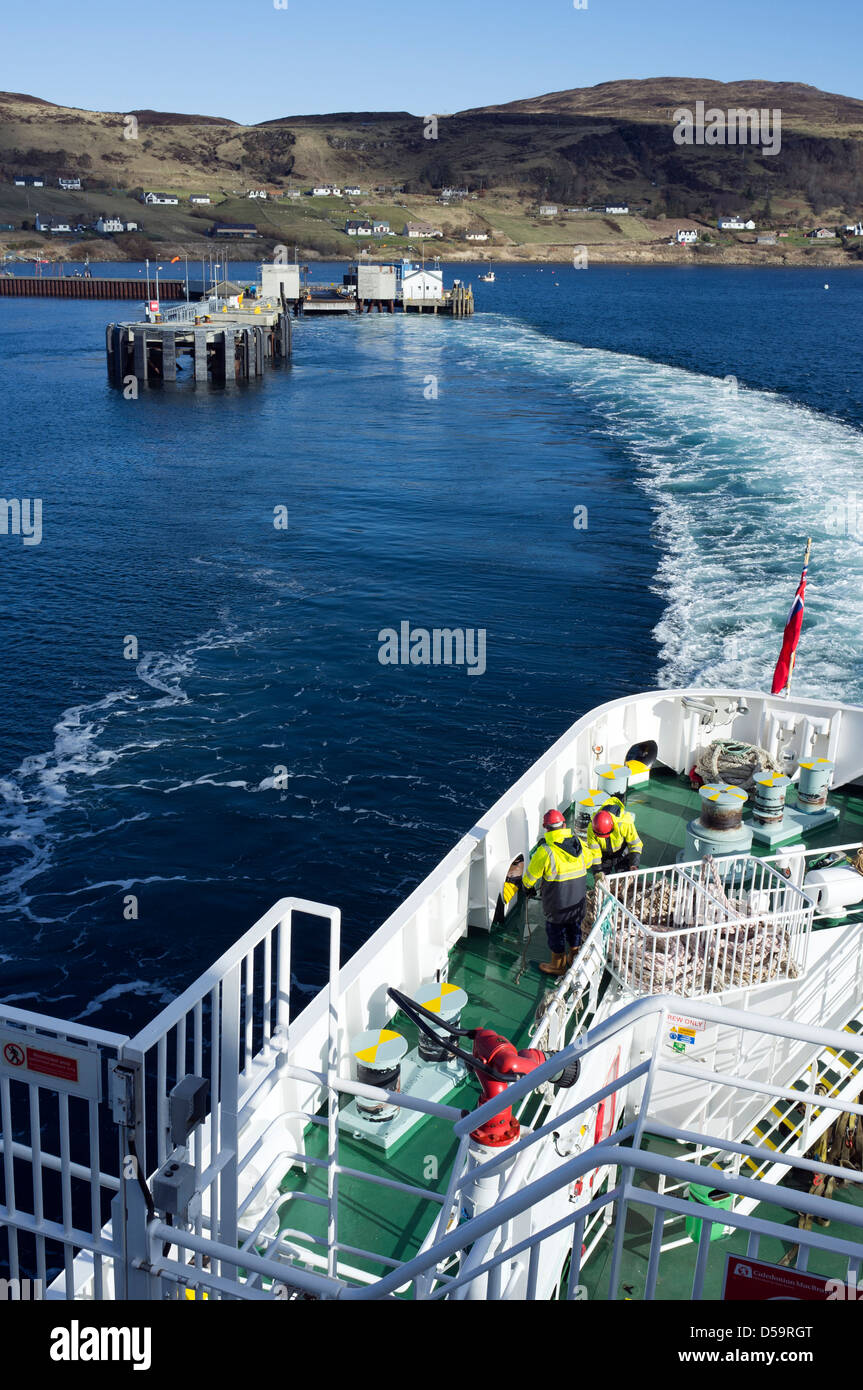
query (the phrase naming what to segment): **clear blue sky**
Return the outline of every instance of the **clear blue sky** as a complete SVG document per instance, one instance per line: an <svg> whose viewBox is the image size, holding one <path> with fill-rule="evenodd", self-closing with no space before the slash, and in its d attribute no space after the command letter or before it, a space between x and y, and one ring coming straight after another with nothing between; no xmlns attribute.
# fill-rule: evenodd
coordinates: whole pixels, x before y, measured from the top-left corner
<svg viewBox="0 0 863 1390"><path fill-rule="evenodd" d="M17 4L4 22L0 88L39 96L63 105L118 111L145 108L220 115L251 123L284 115L349 110L408 110L416 114L443 113L617 79L674 75L729 80L751 78L798 81L863 99L863 9L858 0L607 0L588 0L588 9L576 10L571 0L315 0L287 0L287 9L277 9L273 0L72 0L40 0L34 5Z"/></svg>

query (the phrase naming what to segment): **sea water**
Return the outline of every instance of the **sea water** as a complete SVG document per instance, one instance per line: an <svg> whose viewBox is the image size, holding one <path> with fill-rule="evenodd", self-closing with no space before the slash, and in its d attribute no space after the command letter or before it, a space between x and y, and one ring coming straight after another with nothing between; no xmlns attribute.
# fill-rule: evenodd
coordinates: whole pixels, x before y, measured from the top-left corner
<svg viewBox="0 0 863 1390"><path fill-rule="evenodd" d="M795 687L814 696L863 699L863 509L855 511L863 473L863 272L504 265L487 287L474 267L447 270L473 282L479 312L470 320L379 315L297 322L293 365L239 389L145 389L132 401L106 385L104 324L131 316L130 303L12 299L0 300L1 496L41 501L40 543L0 533L0 999L126 1031L143 1024L283 894L319 899L343 908L345 955L357 948L489 805L582 713L604 700L661 684L702 681L768 688L808 534L814 536L811 577ZM382 634L408 626L434 649L434 633L482 634L483 663L381 659ZM294 946L296 1007L326 979L325 942L312 932ZM316 280L339 277L342 267L314 267Z"/></svg>

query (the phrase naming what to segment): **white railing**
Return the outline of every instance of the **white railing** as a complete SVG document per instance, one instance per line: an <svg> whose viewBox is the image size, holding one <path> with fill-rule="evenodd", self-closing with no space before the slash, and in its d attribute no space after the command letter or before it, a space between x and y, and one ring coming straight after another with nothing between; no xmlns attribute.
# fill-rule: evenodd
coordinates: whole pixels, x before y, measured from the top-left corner
<svg viewBox="0 0 863 1390"><path fill-rule="evenodd" d="M681 1005L675 998L641 999L589 1031L570 1048L465 1118L442 1117L460 1144L434 1238L414 1259L394 1264L391 1273L377 1280L340 1264L337 1271L328 1270L318 1255L319 1274L308 1271L308 1252L292 1243L293 1232L273 1241L265 1254L208 1242L159 1222L149 1225L150 1255L154 1275L208 1289L215 1298L234 1288L238 1296L258 1296L264 1279L295 1286L315 1296L364 1299L386 1297L544 1297L560 1277L567 1251L570 1259L569 1292L576 1294L582 1267L614 1216L617 1226L608 1284L600 1296L616 1297L627 1210L632 1203L648 1207L653 1225L645 1297L655 1296L665 1219L693 1215L693 1206L669 1191L648 1192L636 1182L639 1172L678 1182L694 1180L693 1162L646 1152L641 1146L646 1134L657 1132L686 1145L698 1145L727 1160L729 1167L705 1170L708 1183L747 1201L763 1198L764 1188L734 1171L734 1161L742 1152L767 1162L770 1151L729 1141L716 1144L710 1132L651 1123L651 1092L657 1075L689 1076L697 1067L668 1059L661 1047L670 1014ZM470 1133L506 1106L518 1107L575 1055L587 1069L591 1055L615 1046L627 1055L646 1022L653 1036L652 1053L586 1094L560 1093L552 1116L503 1153L468 1163ZM747 1034L789 1036L826 1046L855 1047L853 1035L799 1026L698 1001L688 1009L705 1022L734 1027ZM762 1235L787 1238L788 1225L699 1206L695 1211L703 1221L691 1297L702 1297L708 1259L718 1259L703 1231L717 1221L750 1231L750 1256ZM559 1153L560 1136L581 1128L586 1117L616 1096L636 1117L604 1140L569 1158ZM860 1259L860 1248L838 1238L800 1230L798 1268L804 1268L810 1248L833 1252L840 1279ZM771 1190L771 1202L815 1216L837 1215L836 1204L807 1194ZM497 1177L498 1185L487 1209L447 1231L461 1203ZM760 1091L767 1103L776 1089L769 1075L759 1081L716 1072L708 1080L729 1090ZM211 1254L213 1272L195 1270L158 1252L163 1241L172 1241L177 1249ZM834 1101L799 1092L799 1100L836 1113L844 1109L863 1114L847 1095ZM573 1188L598 1171L605 1175L604 1186L587 1188L582 1202L573 1201ZM801 1155L786 1155L787 1163L805 1172L834 1171ZM841 1205L842 1218L863 1229L863 1210ZM600 1232L583 1256L586 1235L591 1225ZM837 1169L836 1174L860 1183L863 1175ZM394 1092L385 1097L397 1106L408 1100ZM354 1256L375 1259L374 1252L353 1250ZM532 1227L524 1221L536 1212L542 1218ZM559 1155L545 1171L541 1159ZM335 1219L330 1209L328 1233Z"/></svg>
<svg viewBox="0 0 863 1390"><path fill-rule="evenodd" d="M798 978L804 973L814 905L809 897L769 863L745 854L621 873L609 877L606 891L613 904L608 931L607 964L616 979L635 994L672 993L684 999Z"/></svg>
<svg viewBox="0 0 863 1390"><path fill-rule="evenodd" d="M277 1063L290 1029L290 966L292 926L295 914L305 912L328 921L337 956L339 935L339 911L299 899L287 899L275 905L201 977L124 1047L124 1059L139 1068L143 1087L143 1101L136 1128L138 1150L149 1174L173 1154L169 1129L170 1091L187 1076L201 1076L209 1081L209 1116L189 1137L188 1159L194 1166L198 1203L189 1223L193 1236L236 1248L244 1208L255 1201L280 1150L293 1150L290 1121L276 1134L272 1133L272 1107L265 1102L280 1077ZM228 1282L236 1277L236 1269L229 1264L225 1277ZM200 1270L204 1258L198 1251L195 1262Z"/></svg>
<svg viewBox="0 0 863 1390"><path fill-rule="evenodd" d="M692 748L704 739L703 715L683 703L699 693L715 708L714 734L727 730L752 739L796 718L797 755L810 754L814 738L827 738L838 776L860 772L860 711L804 700L681 690L638 696L604 705L576 723L480 821L341 971L338 965L338 914L332 909L294 899L282 900L185 994L133 1040L104 1035L98 1046L106 1071L117 1058L137 1071L143 1094L142 1112L121 1136L120 1159L139 1156L148 1175L169 1153L168 1114L172 1085L190 1073L211 1079L210 1115L187 1147L201 1200L186 1229L176 1229L175 1248L195 1252L195 1264L176 1279L223 1280L221 1250L226 1249L223 1292L261 1291L253 1278L236 1277L239 1268L266 1274L251 1258L263 1240L272 1256L266 1269L291 1268L301 1284L301 1265L311 1265L333 1287L350 1278L370 1278L346 1270L348 1257L388 1264L381 1253L353 1250L339 1239L339 1167L334 1140L341 1094L358 1094L421 1111L430 1119L451 1125L460 1118L451 1108L363 1087L337 1072L347 1038L364 1028L383 1025L392 1015L386 983L410 992L419 982L447 969L448 952L469 925L488 928L509 864L532 844L545 809L568 805L578 790L591 785L596 760L620 757L637 738L656 737L662 762L678 770L688 766ZM278 1175L295 1163L309 1163L302 1136L307 1124L327 1127L327 1235L318 1242L292 1229L276 1244L269 1230L279 1210ZM330 983L296 1019L289 1017L290 924L293 913L308 912L330 923ZM144 1281L159 1280L147 1252L153 1218L133 1209L136 1190L94 1159L80 1166L82 1179L103 1196L119 1188L123 1269L137 1268ZM596 968L603 961L595 932L573 973L571 993L559 995L537 1029L546 1047L560 1046L579 996L596 1008ZM97 1261L118 1253L106 1226L74 1232L70 1197L61 1217L64 1250L76 1244ZM84 1036L75 1026L23 1013L19 1024L72 1038ZM428 1206L429 1231L450 1193L402 1184ZM717 1064L714 1090L739 1073L740 1054L755 1055L740 1045ZM778 895L794 887L780 874L781 884L759 880L769 908L781 917ZM802 1035L789 1025L764 1039L773 1049L798 1045ZM61 1143L59 1162L65 1203L75 1165ZM696 882L684 886L703 905L720 901L716 891ZM655 1058L650 1081L693 1079L681 1069L674 1075ZM8 1101L2 1114L4 1143L20 1143ZM612 1173L607 1143L583 1171ZM541 1146L526 1146L510 1154L519 1164L532 1164ZM508 1102L523 1116L529 1091L510 1088ZM564 1101L545 1092L545 1117L557 1117ZM792 938L801 906L792 894L788 911ZM104 1286L101 1268L86 1284L91 1295ZM615 1081L606 1093L623 1104L628 1095ZM201 1241L213 1251L212 1268L205 1271ZM11 1212L11 1225L24 1231L19 1204ZM805 928L792 942L791 959L798 959ZM754 1068L750 1082L766 1074L775 1087L776 1072ZM32 1138L20 1156L31 1160L37 1146ZM3 1172L8 1175L11 1148L5 1148ZM732 925L745 928L749 919L740 915ZM467 1182L463 1164L453 1180ZM686 1012L706 1007L698 1000Z"/></svg>
<svg viewBox="0 0 863 1390"><path fill-rule="evenodd" d="M113 1288L114 1261L120 1254L119 1244L103 1230L112 1201L120 1187L122 1153L114 1130L105 1127L100 1098L105 1095L110 1068L121 1054L126 1039L121 1035L0 1005L0 1271L5 1263L11 1279L35 1278L43 1291L52 1277L62 1297L74 1298L77 1285L75 1258L80 1250L88 1251L88 1281L95 1297L108 1296ZM64 1090L56 1090L52 1082L51 1070L81 1077ZM30 1049L38 1050L38 1070L29 1067Z"/></svg>
<svg viewBox="0 0 863 1390"><path fill-rule="evenodd" d="M863 833L860 838L853 842L813 848L797 844L769 855L762 856L762 861L777 866L784 873L790 873L791 881L806 892L804 879L809 867L809 861L821 859L827 854L854 855L859 851L863 842ZM812 922L837 920L835 910L823 910L818 907L817 900ZM848 916L863 915L863 904L849 906Z"/></svg>
<svg viewBox="0 0 863 1390"><path fill-rule="evenodd" d="M655 1298L662 1254L665 1217L697 1216L702 1222L690 1298L701 1299L710 1260L716 1266L726 1251L710 1247L714 1223L745 1229L750 1235L748 1256L755 1259L762 1235L788 1241L789 1225L738 1211L694 1206L665 1189L664 1179L687 1184L697 1176L692 1162L642 1149L643 1138L651 1132L727 1159L727 1168L706 1167L704 1181L754 1206L765 1197L764 1186L735 1172L735 1161L743 1153L763 1163L771 1160L770 1150L727 1140L717 1144L710 1133L651 1122L651 1092L659 1074L688 1075L695 1068L664 1056L659 1042L680 1001L664 997L640 999L585 1034L563 1054L452 1126L463 1150L471 1130L488 1121L506 1105L516 1105L569 1057L583 1058L610 1041L636 1037L648 1023L655 1039L649 1060L630 1067L613 1082L562 1110L553 1119L556 1132L580 1120L595 1103L627 1090L636 1118L613 1136L520 1186L519 1162L528 1149L550 1139L550 1125L524 1137L511 1149L488 1160L451 1184L451 1194L501 1172L501 1185L486 1211L457 1227L372 1287L351 1290L341 1297L366 1299L404 1291L408 1280L429 1297L535 1297L543 1281L548 1286L547 1251L552 1246L558 1283L564 1266L560 1240L569 1256L568 1294L577 1297L582 1269L590 1252L582 1253L586 1228L601 1212L604 1226L616 1223L607 1283L592 1295L614 1299L618 1294L628 1207L646 1207L651 1223L650 1249L643 1298ZM855 1045L854 1035L813 1028L700 1002L688 1005L688 1011L705 1022L735 1027L745 1034L782 1035L828 1047L854 1048L863 1063L863 1038ZM809 1252L815 1248L834 1257L833 1275L841 1280L858 1269L863 1251L858 1242L802 1229L793 1231L799 1250L796 1267L805 1270ZM770 1186L770 1202L792 1212L842 1220L863 1232L863 1208ZM804 1173L821 1173L863 1185L863 1173L788 1153L782 1161ZM572 1188L598 1167L621 1175L583 1203L575 1202ZM800 1103L816 1104L835 1116L846 1110L863 1117L863 1107L846 1093L838 1100L800 1091ZM774 1092L769 1076L757 1082L730 1073L710 1078L728 1089L760 1090L766 1101ZM537 1228L526 1231L518 1219L538 1210L545 1214ZM658 1177L658 1192L636 1182L639 1172ZM442 1278L439 1271L445 1265L458 1272Z"/></svg>
<svg viewBox="0 0 863 1390"><path fill-rule="evenodd" d="M128 1195L138 1189L90 1166L73 1168L67 1143L54 1158L67 1186L75 1177L114 1199L115 1236L97 1227L100 1206L92 1204L93 1230L81 1233L71 1225L71 1196L60 1227L44 1220L35 1231L9 1201L8 1099L3 1111L7 1225L49 1240L61 1232L67 1263L64 1295L181 1296L184 1288L206 1290L211 1298L272 1298L274 1282L319 1298L551 1297L569 1256L571 1292L577 1288L582 1268L614 1217L617 1226L606 1297L616 1297L627 1208L634 1203L653 1209L650 1266L645 1297L655 1295L665 1218L694 1213L673 1191L647 1192L636 1183L639 1172L678 1182L694 1178L693 1162L646 1152L642 1141L649 1132L710 1151L728 1166L704 1171L710 1184L750 1201L764 1196L762 1188L734 1170L741 1152L768 1163L771 1151L711 1134L709 1115L701 1128L666 1125L652 1113L656 1081L692 1079L745 1098L757 1091L766 1107L777 1093L775 1079L710 1069L675 1059L664 1048L669 1018L683 1002L669 997L643 998L598 1023L559 1054L466 1117L454 1109L356 1083L339 1076L338 913L303 900L284 900L161 1016L132 1040L66 1027L66 1040L100 1049L102 1060L138 1067L147 1103L135 1129L139 1155L170 1156L166 1117L172 1084L190 1071L212 1077L211 1114L188 1148L202 1202L197 1220L167 1222L156 1211L136 1211ZM435 1191L350 1169L339 1163L336 1142L339 1096L358 1093L424 1112L427 1123L447 1125L459 1147L445 1190ZM295 914L312 913L330 923L330 1044L320 1072L310 1073L292 1062L288 986L290 931ZM339 1236L340 1179L344 1174L370 1184L366 1200L384 1211L388 1187L412 1196L433 1237L414 1259L403 1261L345 1244ZM286 1199L278 1183L292 1161L309 1163L301 1133L311 1122L327 1127L326 1198L326 1238L290 1228L264 1236L264 1225ZM863 1038L720 1007L704 999L687 1002L687 1011L706 1025L735 1029L748 1040L777 1038L852 1051L863 1061ZM583 1068L578 1090L556 1092L515 1144L503 1152L471 1152L471 1133L506 1106L518 1112L575 1056ZM799 1232L802 1263L813 1246L834 1253L840 1278L861 1249L819 1232ZM698 1207L706 1228L715 1220L760 1234L787 1233L787 1226ZM834 1204L804 1194L771 1189L771 1200L792 1210L835 1216ZM313 1103L293 1116L284 1116L282 1080L310 1085ZM839 1100L795 1091L800 1104L863 1114L846 1087ZM276 1121L300 1125L295 1153L282 1135L267 1160L267 1134ZM702 1234L691 1296L701 1297L710 1251ZM88 1252L89 1288L68 1268L75 1245ZM265 1171L241 1200L240 1180L253 1158ZM242 1219L262 1186L273 1196L252 1221ZM826 1166L791 1153L783 1161L808 1173ZM842 1219L863 1228L863 1210L841 1204ZM604 923L598 921L582 952L586 966ZM573 967L571 984L590 988L589 975ZM114 1263L110 1285L97 1272L106 1258ZM601 1114L613 1115L617 1131L600 1132ZM587 1127L593 1140L579 1152L578 1137ZM840 1175L858 1183L863 1176L843 1169ZM35 1136L21 1157L32 1161ZM452 1229L458 1212L474 1214ZM376 1278L368 1263L391 1271Z"/></svg>

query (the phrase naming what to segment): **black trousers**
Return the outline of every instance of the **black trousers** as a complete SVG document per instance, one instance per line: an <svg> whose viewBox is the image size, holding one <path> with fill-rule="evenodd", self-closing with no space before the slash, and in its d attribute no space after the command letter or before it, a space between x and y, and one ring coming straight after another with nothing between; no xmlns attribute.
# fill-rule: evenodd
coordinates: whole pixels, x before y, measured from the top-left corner
<svg viewBox="0 0 863 1390"><path fill-rule="evenodd" d="M562 954L567 948L574 949L581 945L581 928L587 900L583 900L565 913L546 921L546 931L549 947L553 954Z"/></svg>

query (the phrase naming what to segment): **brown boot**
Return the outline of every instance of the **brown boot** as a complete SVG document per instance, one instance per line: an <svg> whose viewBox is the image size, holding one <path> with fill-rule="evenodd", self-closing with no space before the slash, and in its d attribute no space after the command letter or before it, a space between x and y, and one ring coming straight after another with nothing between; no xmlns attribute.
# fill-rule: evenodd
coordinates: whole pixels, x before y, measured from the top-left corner
<svg viewBox="0 0 863 1390"><path fill-rule="evenodd" d="M551 975L560 976L565 973L567 966L566 955L562 953L554 953L553 951L551 961L540 963L539 968L541 972Z"/></svg>
<svg viewBox="0 0 863 1390"><path fill-rule="evenodd" d="M567 968L571 967L574 962L579 949L581 948L578 947L568 949L566 962Z"/></svg>

